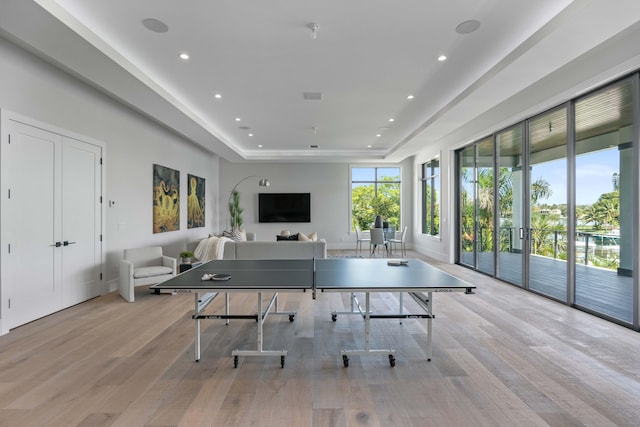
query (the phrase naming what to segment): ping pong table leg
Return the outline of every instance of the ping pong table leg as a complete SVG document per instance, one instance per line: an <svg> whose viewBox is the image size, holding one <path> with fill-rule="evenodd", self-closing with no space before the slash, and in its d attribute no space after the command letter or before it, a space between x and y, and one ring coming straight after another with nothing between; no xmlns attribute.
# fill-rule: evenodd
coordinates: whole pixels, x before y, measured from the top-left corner
<svg viewBox="0 0 640 427"><path fill-rule="evenodd" d="M370 310L369 312L370 306L370 293L366 291L365 296L365 352L370 352Z"/></svg>
<svg viewBox="0 0 640 427"><path fill-rule="evenodd" d="M258 352L263 352L263 323L264 321L262 315L263 315L262 308L262 293L258 291L258 314L259 318L258 322L257 335Z"/></svg>
<svg viewBox="0 0 640 427"><path fill-rule="evenodd" d="M226 316L229 316L230 312L229 305L229 292L225 293L225 312ZM225 323L227 326L230 322L230 320L231 319L227 318Z"/></svg>
<svg viewBox="0 0 640 427"><path fill-rule="evenodd" d="M428 314L431 316L427 320L427 334L428 332L427 341L427 361L431 361L432 355L432 324L433 312L432 308L433 302L432 292L428 292Z"/></svg>
<svg viewBox="0 0 640 427"><path fill-rule="evenodd" d="M196 317L195 330L195 359L197 363L200 359L200 319ZM194 314L197 316L199 313L199 296L197 292L193 295L195 295L195 305Z"/></svg>
<svg viewBox="0 0 640 427"><path fill-rule="evenodd" d="M370 340L370 332L371 328L370 323L371 318L370 303L370 292L365 292L365 311L364 315L365 327L365 345L363 350L347 350L343 349L340 353L342 357L344 366L346 369L349 365L349 355L360 355L383 354L387 354L388 356L391 368L395 366L395 349L371 349Z"/></svg>
<svg viewBox="0 0 640 427"><path fill-rule="evenodd" d="M239 358L241 356L280 356L281 367L284 368L285 362L285 358L287 354L287 350L263 350L263 324L267 316L266 311L267 313L277 297L277 292L273 296L265 313L263 311L262 296L262 292L258 292L257 309L258 313L256 314L257 326L257 331L256 335L257 341L257 350L241 350L237 349L232 351L234 368L238 368ZM285 314L283 311L277 314Z"/></svg>

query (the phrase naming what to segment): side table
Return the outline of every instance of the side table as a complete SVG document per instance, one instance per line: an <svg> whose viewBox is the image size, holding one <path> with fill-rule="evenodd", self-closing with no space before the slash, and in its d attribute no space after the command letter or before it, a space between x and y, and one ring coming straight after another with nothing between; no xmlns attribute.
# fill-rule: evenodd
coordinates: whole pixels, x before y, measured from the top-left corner
<svg viewBox="0 0 640 427"><path fill-rule="evenodd" d="M179 264L179 273L182 273L192 268L198 267L199 266L203 264L202 262L193 262L189 263L183 263Z"/></svg>

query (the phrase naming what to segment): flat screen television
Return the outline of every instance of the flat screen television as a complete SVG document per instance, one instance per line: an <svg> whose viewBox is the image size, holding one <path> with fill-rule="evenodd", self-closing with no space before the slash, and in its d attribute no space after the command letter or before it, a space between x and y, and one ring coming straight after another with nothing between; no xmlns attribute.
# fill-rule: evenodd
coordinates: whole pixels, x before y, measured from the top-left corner
<svg viewBox="0 0 640 427"><path fill-rule="evenodd" d="M311 222L310 205L310 193L259 193L259 223L289 222Z"/></svg>

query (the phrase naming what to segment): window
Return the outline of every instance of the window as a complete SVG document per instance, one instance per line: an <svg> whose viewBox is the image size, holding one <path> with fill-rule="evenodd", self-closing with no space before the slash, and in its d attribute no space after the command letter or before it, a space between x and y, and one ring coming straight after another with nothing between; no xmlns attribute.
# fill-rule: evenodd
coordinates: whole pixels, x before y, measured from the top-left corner
<svg viewBox="0 0 640 427"><path fill-rule="evenodd" d="M400 167L352 167L351 211L352 227L358 226L362 230L369 230L374 222L377 215L381 216L384 221L398 230L400 226L400 187L401 183L400 176Z"/></svg>
<svg viewBox="0 0 640 427"><path fill-rule="evenodd" d="M440 221L440 206L439 193L440 177L439 158L435 158L427 162L422 165L422 233L435 236L439 235Z"/></svg>

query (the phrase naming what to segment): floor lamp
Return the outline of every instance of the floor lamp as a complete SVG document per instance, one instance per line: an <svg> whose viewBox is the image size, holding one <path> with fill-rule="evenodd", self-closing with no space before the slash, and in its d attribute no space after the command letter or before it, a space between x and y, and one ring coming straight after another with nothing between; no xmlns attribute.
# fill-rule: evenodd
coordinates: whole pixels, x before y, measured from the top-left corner
<svg viewBox="0 0 640 427"><path fill-rule="evenodd" d="M262 187L266 187L270 186L270 182L268 179L260 177L260 176L251 175L246 177L245 177L238 181L230 192L227 204L227 220L230 218L228 217L229 211L229 206L230 206L233 195L239 185L246 180L252 178L259 178L258 186Z"/></svg>

